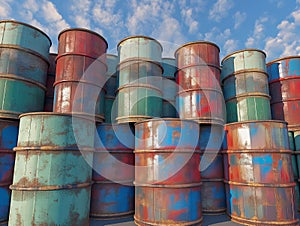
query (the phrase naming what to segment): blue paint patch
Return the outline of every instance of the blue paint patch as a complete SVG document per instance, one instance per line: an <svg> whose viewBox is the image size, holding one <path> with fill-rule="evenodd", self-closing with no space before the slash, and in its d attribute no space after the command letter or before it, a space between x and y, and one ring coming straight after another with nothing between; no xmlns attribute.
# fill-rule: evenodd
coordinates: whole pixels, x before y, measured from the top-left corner
<svg viewBox="0 0 300 226"><path fill-rule="evenodd" d="M10 198L10 191L8 187L0 187L0 222L3 221L7 221L8 219L9 212Z"/></svg>
<svg viewBox="0 0 300 226"><path fill-rule="evenodd" d="M273 159L272 160L272 155L262 155L264 156L259 156L253 157L252 161L254 165L272 165Z"/></svg>
<svg viewBox="0 0 300 226"><path fill-rule="evenodd" d="M17 146L18 131L18 127L16 126L7 126L2 130L1 143L2 148L7 149L12 149Z"/></svg>

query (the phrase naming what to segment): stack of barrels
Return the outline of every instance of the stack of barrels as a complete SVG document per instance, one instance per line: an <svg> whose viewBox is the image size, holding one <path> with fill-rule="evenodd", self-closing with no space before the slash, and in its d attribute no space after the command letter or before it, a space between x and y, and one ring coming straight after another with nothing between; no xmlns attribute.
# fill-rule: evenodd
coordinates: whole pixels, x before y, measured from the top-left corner
<svg viewBox="0 0 300 226"><path fill-rule="evenodd" d="M53 53L50 53L49 56L49 66L47 74L46 87L47 88L45 96L44 105L44 112L52 112L53 110L54 89L54 87L53 86L55 81L56 67L56 60L57 54Z"/></svg>
<svg viewBox="0 0 300 226"><path fill-rule="evenodd" d="M0 21L0 98L1 102L0 113L0 132L1 136L0 151L0 225L7 223L9 215L9 208L11 200L11 192L9 187L12 183L15 158L15 153L13 149L17 144L18 130L19 122L18 118L21 113L35 111L41 111L44 107L44 103L46 79L47 74L49 49L51 45L51 41L45 33L30 25L15 21L10 21Z"/></svg>
<svg viewBox="0 0 300 226"><path fill-rule="evenodd" d="M220 152L223 135L224 113L223 96L220 85L220 78L219 47L213 43L203 41L203 42L188 43L180 47L175 53L178 70L176 73L177 82L179 89L177 98L180 118L194 120L198 122L200 127L199 149L201 153L201 160L200 167L202 184L202 203L203 213L212 214L221 214L226 210L225 193L223 171L223 163L222 156Z"/></svg>
<svg viewBox="0 0 300 226"><path fill-rule="evenodd" d="M85 29L68 29L61 32L59 36L59 48L56 60L56 76L54 86L53 112L40 112L21 114L20 120L19 136L16 151L16 161L12 189L12 198L9 225L89 225L89 214L91 189L95 126L93 116L100 122L104 120L104 110L100 103L98 96L104 93L103 85L105 81L106 66L105 62L107 43L100 35Z"/></svg>
<svg viewBox="0 0 300 226"><path fill-rule="evenodd" d="M271 120L271 115L270 98L268 90L268 76L265 61L265 53L259 50L253 49L248 49L239 51L233 53L224 58L222 62L222 74L223 88L227 111L227 123L225 127L224 154L224 161L227 204L227 214L236 222L249 225L298 225L298 220L295 213L295 186L292 169L291 152L289 149L289 143L288 132L286 122Z"/></svg>
<svg viewBox="0 0 300 226"><path fill-rule="evenodd" d="M276 120L285 120L288 124L289 136L294 138L296 140L295 145L293 145L294 141L291 138L290 148L293 152L292 158L293 168L294 177L297 184L297 191L299 191L300 159L299 153L300 149L299 137L300 131L300 96L299 92L300 82L300 56L290 56L288 57L280 58L268 63L267 68L269 76L269 83L271 99L271 106L272 118ZM299 192L297 192L298 203L299 201ZM300 210L300 206L298 206L298 210ZM298 161L295 159L298 158Z"/></svg>

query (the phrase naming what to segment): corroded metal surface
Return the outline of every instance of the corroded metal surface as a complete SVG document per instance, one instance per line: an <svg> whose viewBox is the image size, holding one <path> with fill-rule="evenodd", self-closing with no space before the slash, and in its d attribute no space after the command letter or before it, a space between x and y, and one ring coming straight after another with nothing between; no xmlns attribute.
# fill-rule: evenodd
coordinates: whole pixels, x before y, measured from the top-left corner
<svg viewBox="0 0 300 226"><path fill-rule="evenodd" d="M179 109L178 108L180 118L196 120L200 122L217 122L224 123L224 106L223 95L220 90L202 89L201 90L197 89L191 90L186 90L178 93L177 99L178 103Z"/></svg>
<svg viewBox="0 0 300 226"><path fill-rule="evenodd" d="M134 146L134 129L132 125L126 124L102 124L97 126L97 135L100 136L95 138L95 148L93 168L93 179L94 183L92 187L91 207L90 214L91 218L118 218L123 217L126 215L132 215L134 211L134 189L133 185L134 175L134 156L133 152Z"/></svg>
<svg viewBox="0 0 300 226"><path fill-rule="evenodd" d="M288 133L289 141L289 145L291 152L292 150L292 155L291 157L293 173L295 181L298 181L298 170L297 161L296 152L295 152L296 150L294 136L294 132L290 131Z"/></svg>
<svg viewBox="0 0 300 226"><path fill-rule="evenodd" d="M136 137L135 140L135 163L136 167L135 176L135 184L136 188L135 192L135 222L139 225L166 225L175 224L186 225L201 224L202 220L201 189L200 170L200 155L198 143L199 131L198 122L176 119L158 120L149 120L135 124Z"/></svg>
<svg viewBox="0 0 300 226"><path fill-rule="evenodd" d="M162 65L163 70L163 74L162 76L169 79L175 79L175 74L177 70L177 68L176 59L174 58L162 58L161 67Z"/></svg>
<svg viewBox="0 0 300 226"><path fill-rule="evenodd" d="M107 95L111 96L115 96L118 88L118 83L117 79L119 72L117 69L119 62L118 56L110 54L106 54L107 60L106 58L107 70L106 74L107 78L106 85Z"/></svg>
<svg viewBox="0 0 300 226"><path fill-rule="evenodd" d="M133 58L138 58L141 60L150 60L156 62L161 62L162 48L161 44L156 40L150 37L142 36L130 36L120 41L117 46L118 52L119 57L121 62L132 59Z"/></svg>
<svg viewBox="0 0 300 226"><path fill-rule="evenodd" d="M53 110L53 104L54 92L54 88L53 86L55 81L56 69L56 60L57 54L55 53L50 53L49 56L49 66L47 74L46 88L47 88L45 96L44 107L44 111L47 112L52 112Z"/></svg>
<svg viewBox="0 0 300 226"><path fill-rule="evenodd" d="M105 103L104 102L105 90L101 87L90 83L82 82L62 81L64 82L55 82L54 85L55 86L54 91L54 102L53 111L63 113L86 114L86 115L95 116L96 120L100 122L104 120L104 107Z"/></svg>
<svg viewBox="0 0 300 226"><path fill-rule="evenodd" d="M228 214L235 221L243 224L258 225L298 225L299 221L296 215L295 190L295 186L292 169L291 158L291 151L289 150L289 141L286 123L279 121L249 121L240 123L233 123L225 125L226 139L224 146L224 160L225 178Z"/></svg>
<svg viewBox="0 0 300 226"><path fill-rule="evenodd" d="M250 120L269 120L271 119L270 96L266 94L260 93L245 93L245 94L237 96L231 99L227 99L226 103L227 123L247 121Z"/></svg>
<svg viewBox="0 0 300 226"><path fill-rule="evenodd" d="M223 81L226 77L241 71L252 71L267 72L266 65L266 55L263 51L256 49L246 49L238 51L237 51L230 54L223 59L221 63L222 64L221 81Z"/></svg>
<svg viewBox="0 0 300 226"><path fill-rule="evenodd" d="M30 25L25 23L12 20L2 20L0 23L0 35L1 45L9 45L18 46L35 52L43 57L43 58L48 59L49 49L51 45L51 41L49 37L42 31Z"/></svg>

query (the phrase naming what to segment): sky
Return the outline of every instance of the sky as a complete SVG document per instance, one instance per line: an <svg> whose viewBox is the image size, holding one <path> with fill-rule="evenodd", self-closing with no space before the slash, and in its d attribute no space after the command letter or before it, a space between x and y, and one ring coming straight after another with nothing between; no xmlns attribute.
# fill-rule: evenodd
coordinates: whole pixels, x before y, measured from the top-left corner
<svg viewBox="0 0 300 226"><path fill-rule="evenodd" d="M117 44L123 39L129 36L136 35L150 36L158 40L163 46L163 57L174 57L174 51L184 43L202 40L213 42L220 47L220 59L237 50L248 48L256 48L264 51L267 55L267 61L286 56L300 55L300 0L176 0L169 1L164 0L45 0L1 0L0 9L0 19L13 19L27 23L39 28L49 35L52 41L51 52L57 52L58 40L58 33L67 28L87 28L100 34L106 39L109 45L107 53L117 54Z"/></svg>

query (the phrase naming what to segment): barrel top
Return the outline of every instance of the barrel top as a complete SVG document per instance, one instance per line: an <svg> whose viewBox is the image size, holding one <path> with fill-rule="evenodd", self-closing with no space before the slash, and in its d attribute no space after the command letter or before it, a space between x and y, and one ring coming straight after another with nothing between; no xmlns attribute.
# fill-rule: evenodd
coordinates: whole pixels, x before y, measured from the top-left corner
<svg viewBox="0 0 300 226"><path fill-rule="evenodd" d="M259 123L276 123L283 124L287 125L287 122L286 121L274 120L250 120L248 121L236 122L225 124L225 128L227 126L237 125L241 124L240 125L244 124L255 123L261 124Z"/></svg>
<svg viewBox="0 0 300 226"><path fill-rule="evenodd" d="M71 31L81 31L85 32L90 33L97 36L102 39L105 43L106 44L106 48L108 48L108 44L105 38L96 32L93 31L85 28L67 28L63 30L59 33L58 37L58 41L60 37L63 33Z"/></svg>
<svg viewBox="0 0 300 226"><path fill-rule="evenodd" d="M74 117L84 119L90 120L91 121L95 119L91 116L83 114L77 113L71 114L73 113L66 113L50 112L31 112L29 113L25 113L20 115L19 118L20 119L24 117L31 116L57 116Z"/></svg>
<svg viewBox="0 0 300 226"><path fill-rule="evenodd" d="M56 56L59 54L57 53L49 53L49 55Z"/></svg>
<svg viewBox="0 0 300 226"><path fill-rule="evenodd" d="M45 32L38 28L26 23L14 20L0 20L0 24L3 23L13 23L23 25L31 28L41 33L49 40L50 44L51 47L52 43L52 42L50 38Z"/></svg>
<svg viewBox="0 0 300 226"><path fill-rule="evenodd" d="M262 53L266 58L266 53L263 51L259 49L253 48L245 48L247 49L238 50L231 53L224 57L222 61L221 60L221 64L223 64L223 62L233 55L235 54L244 52L249 51L254 51Z"/></svg>
<svg viewBox="0 0 300 226"><path fill-rule="evenodd" d="M199 41L190 42L186 43L181 46L175 51L174 56L176 57L177 52L181 49L187 46L197 44L207 44L215 46L218 50L220 53L220 49L218 45L212 42L207 41L203 40L199 40Z"/></svg>
<svg viewBox="0 0 300 226"><path fill-rule="evenodd" d="M300 59L300 56L295 56L297 55L293 56L288 56L275 59L267 63L266 65L269 66L274 63L276 63L283 60L295 59L299 58L297 59Z"/></svg>
<svg viewBox="0 0 300 226"><path fill-rule="evenodd" d="M154 38L147 36L139 35L135 35L137 36L129 36L121 40L117 45L118 48L123 42L124 42L130 39L139 38L148 39L153 41L157 43L161 48L162 51L163 49L163 48L160 42Z"/></svg>
<svg viewBox="0 0 300 226"><path fill-rule="evenodd" d="M159 122L159 121L163 122L165 121L170 122L174 121L172 122L188 122L196 124L197 124L199 123L193 120L184 119L176 118L152 118L154 119L149 119L134 123L136 124L133 125L135 125L151 122L157 122L155 121Z"/></svg>
<svg viewBox="0 0 300 226"><path fill-rule="evenodd" d="M177 60L175 58L167 57L163 57L162 60Z"/></svg>
<svg viewBox="0 0 300 226"><path fill-rule="evenodd" d="M114 54L112 54L106 53L106 56L109 57L114 58L118 58L118 56Z"/></svg>

